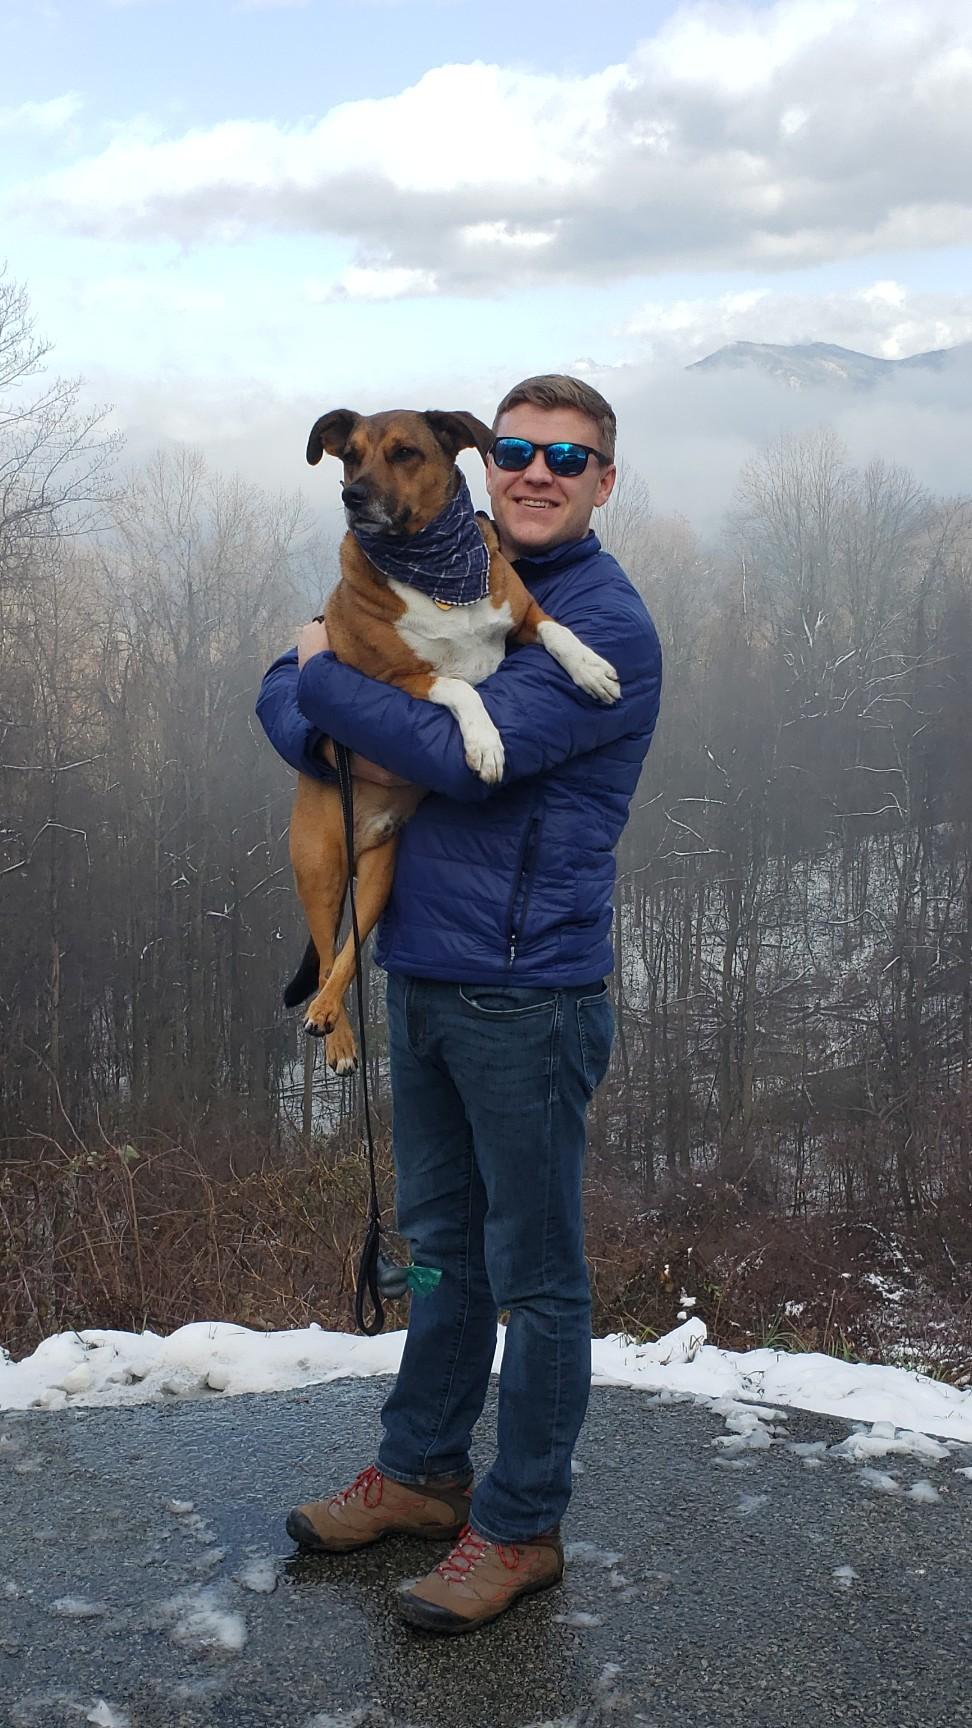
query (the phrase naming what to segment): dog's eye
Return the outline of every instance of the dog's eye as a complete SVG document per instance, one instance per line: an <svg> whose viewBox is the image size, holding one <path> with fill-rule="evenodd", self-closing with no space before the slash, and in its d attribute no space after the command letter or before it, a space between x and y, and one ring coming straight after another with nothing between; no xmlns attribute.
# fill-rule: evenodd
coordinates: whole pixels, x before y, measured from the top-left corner
<svg viewBox="0 0 972 1728"><path fill-rule="evenodd" d="M414 447L404 446L400 446L392 453L391 460L394 462L407 461L417 457L421 456L421 452Z"/></svg>

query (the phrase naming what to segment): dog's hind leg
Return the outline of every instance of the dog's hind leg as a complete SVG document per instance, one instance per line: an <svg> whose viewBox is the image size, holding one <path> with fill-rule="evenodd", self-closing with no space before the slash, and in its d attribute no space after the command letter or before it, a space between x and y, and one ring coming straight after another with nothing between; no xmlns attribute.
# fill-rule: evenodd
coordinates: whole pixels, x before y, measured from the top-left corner
<svg viewBox="0 0 972 1728"><path fill-rule="evenodd" d="M383 911L391 892L398 834L361 853L357 865L355 887L355 905L360 940L362 945ZM308 1009L306 1026L313 1022L317 1031L329 1033L329 1039L336 1035L340 1016L344 1015L343 998L356 972L353 930L332 966L326 981Z"/></svg>

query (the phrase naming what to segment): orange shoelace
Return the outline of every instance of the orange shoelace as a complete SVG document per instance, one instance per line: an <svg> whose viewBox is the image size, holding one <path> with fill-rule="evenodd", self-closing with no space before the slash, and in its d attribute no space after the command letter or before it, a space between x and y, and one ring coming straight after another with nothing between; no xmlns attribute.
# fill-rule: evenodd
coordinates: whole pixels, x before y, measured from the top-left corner
<svg viewBox="0 0 972 1728"><path fill-rule="evenodd" d="M381 1504L384 1478L375 1466L369 1466L360 1473L352 1484L334 1497L338 1503L344 1504L362 1490L364 1504L369 1507ZM378 1491L372 1493L373 1488Z"/></svg>
<svg viewBox="0 0 972 1728"><path fill-rule="evenodd" d="M503 1545L490 1543L484 1539L467 1524L461 1533L456 1545L448 1556L435 1569L446 1581L461 1582L478 1563L490 1547L494 1547L504 1567L515 1571L520 1565L520 1550L514 1545Z"/></svg>

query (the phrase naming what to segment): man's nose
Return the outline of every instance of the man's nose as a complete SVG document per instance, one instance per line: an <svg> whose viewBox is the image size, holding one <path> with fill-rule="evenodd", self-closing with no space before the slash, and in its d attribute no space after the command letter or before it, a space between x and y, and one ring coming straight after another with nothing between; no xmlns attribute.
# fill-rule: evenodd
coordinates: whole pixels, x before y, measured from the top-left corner
<svg viewBox="0 0 972 1728"><path fill-rule="evenodd" d="M547 466L544 452L537 448L529 464L522 472L523 476L535 483L539 481L546 483L550 481L550 472Z"/></svg>

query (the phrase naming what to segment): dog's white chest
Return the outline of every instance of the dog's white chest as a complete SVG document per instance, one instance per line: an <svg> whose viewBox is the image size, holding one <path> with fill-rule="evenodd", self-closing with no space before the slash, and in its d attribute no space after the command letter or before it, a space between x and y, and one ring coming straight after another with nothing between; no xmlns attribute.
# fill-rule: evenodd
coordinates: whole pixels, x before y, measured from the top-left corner
<svg viewBox="0 0 972 1728"><path fill-rule="evenodd" d="M496 607L489 596L465 606L442 607L409 585L390 578L388 586L404 603L406 610L396 621L395 628L408 647L439 674L462 679L475 686L495 671L504 657L506 638L512 626L512 613L508 601Z"/></svg>

